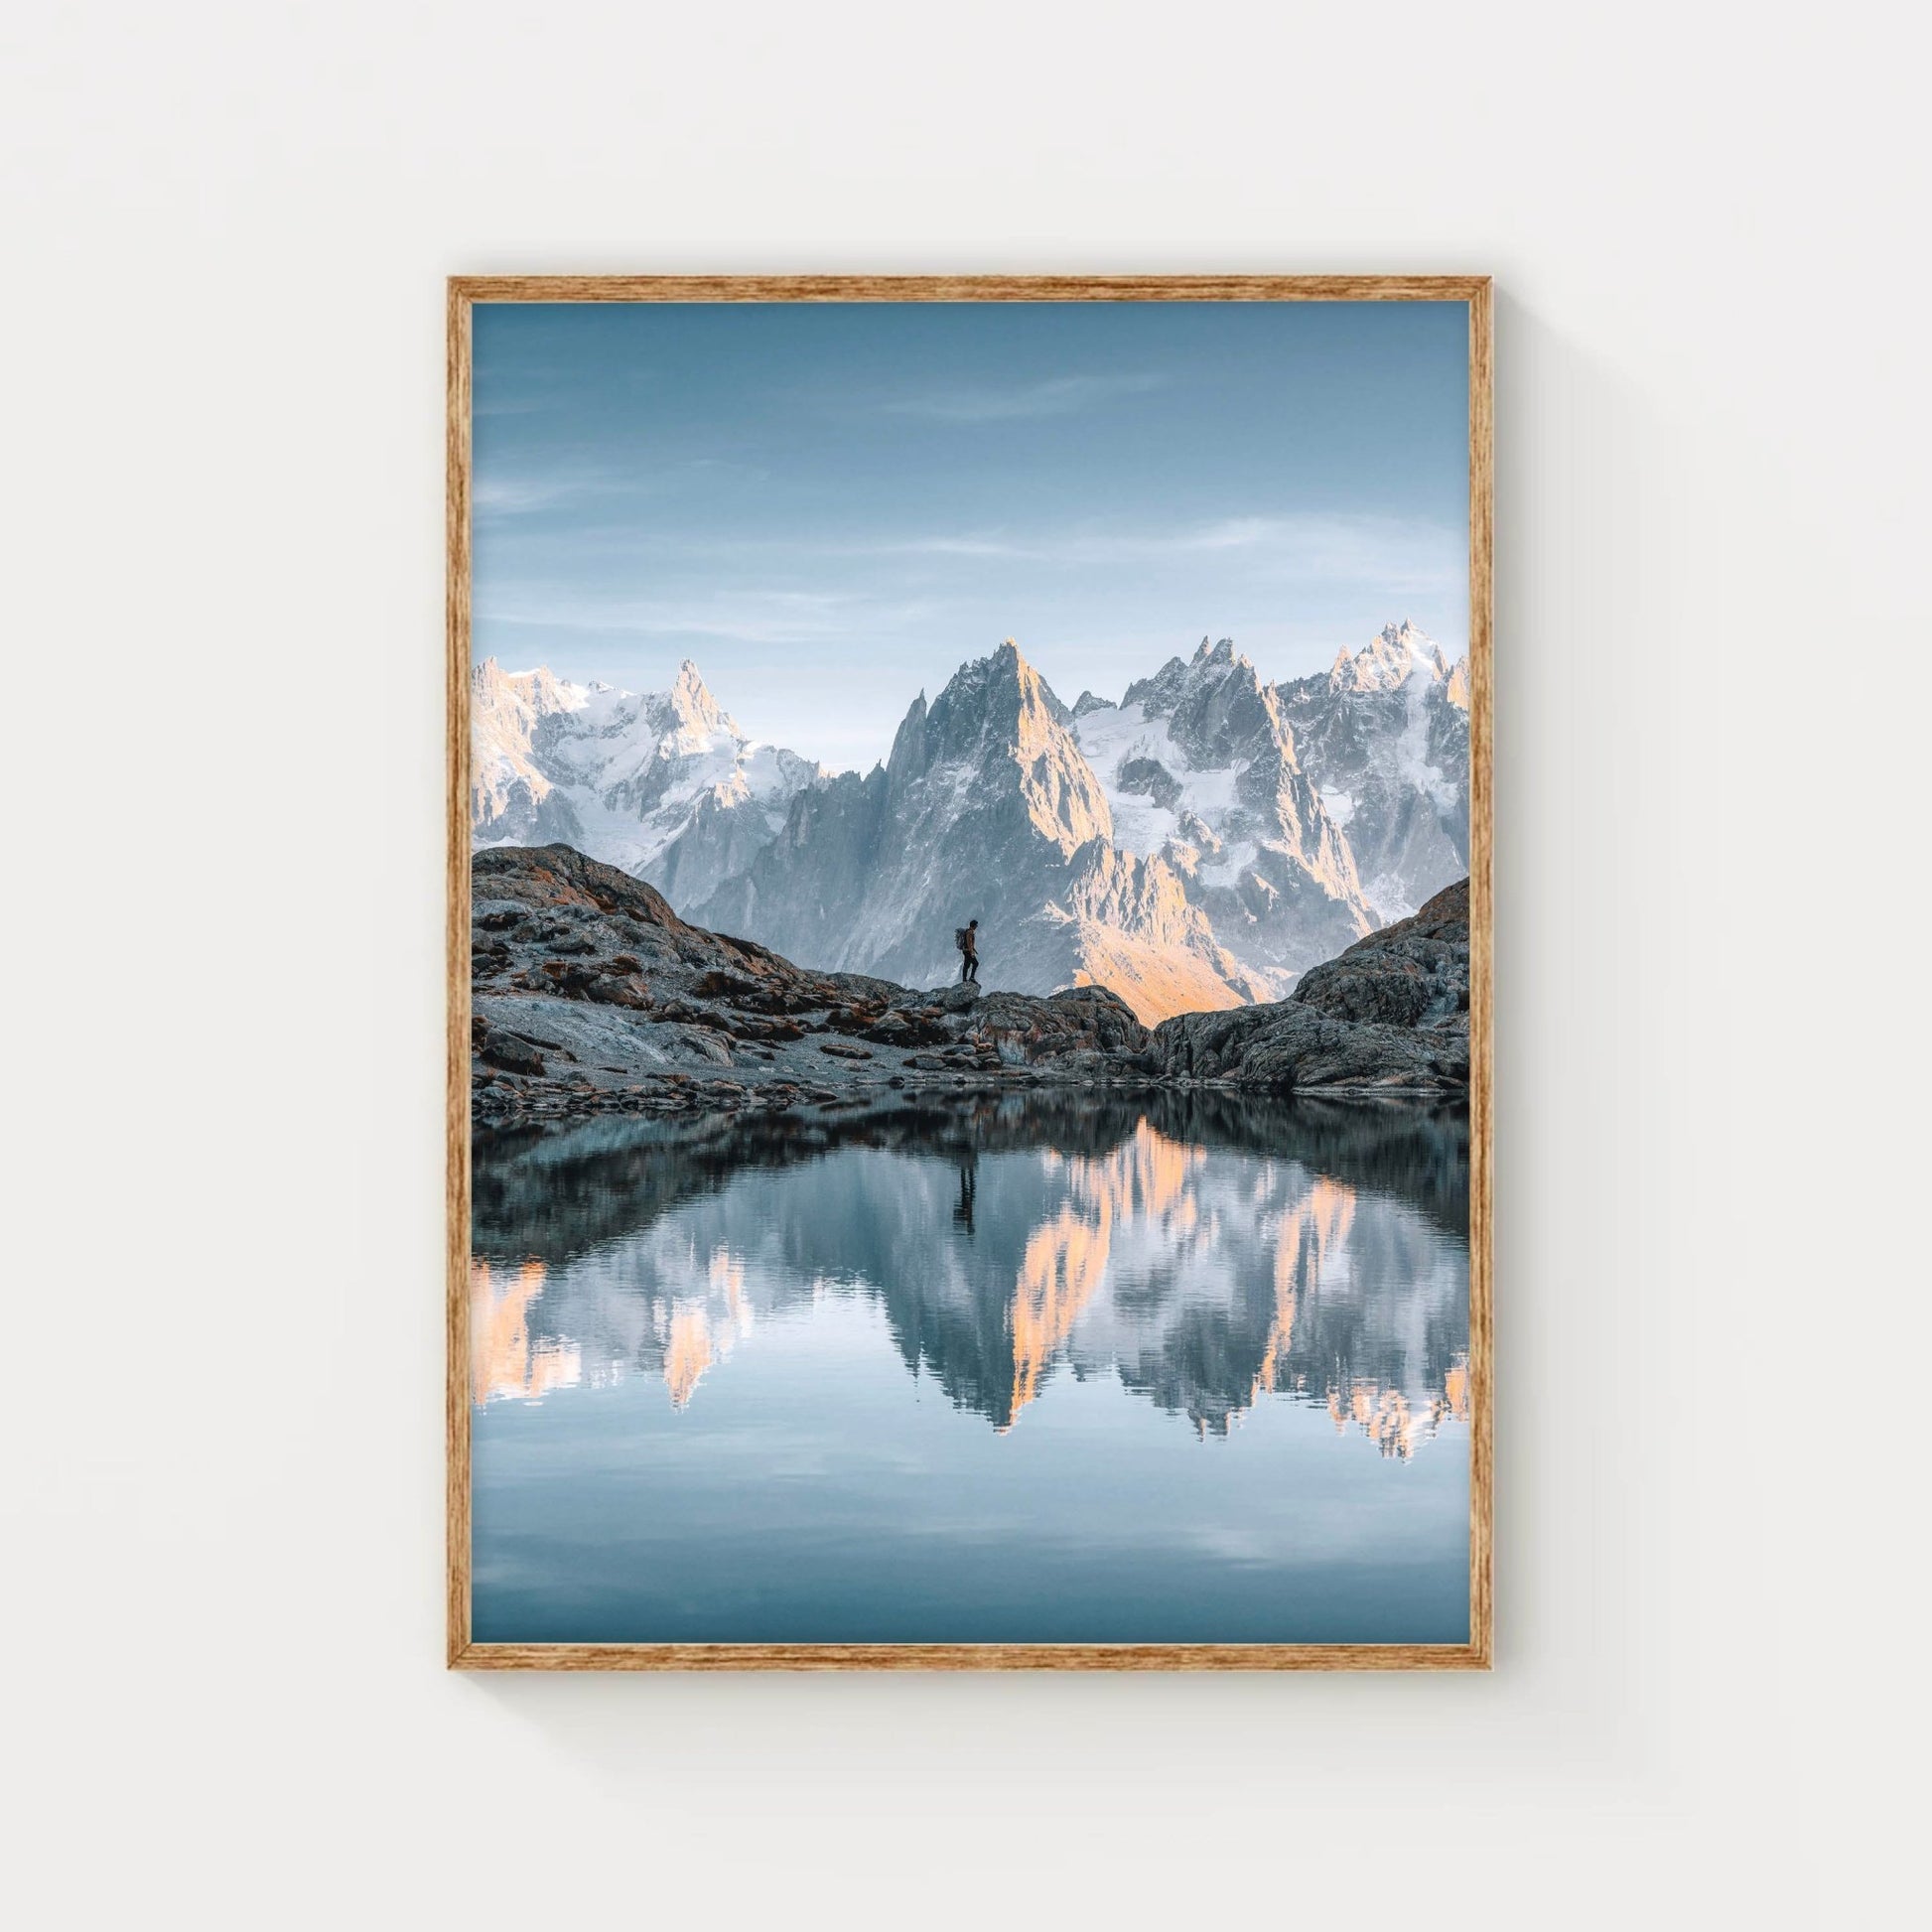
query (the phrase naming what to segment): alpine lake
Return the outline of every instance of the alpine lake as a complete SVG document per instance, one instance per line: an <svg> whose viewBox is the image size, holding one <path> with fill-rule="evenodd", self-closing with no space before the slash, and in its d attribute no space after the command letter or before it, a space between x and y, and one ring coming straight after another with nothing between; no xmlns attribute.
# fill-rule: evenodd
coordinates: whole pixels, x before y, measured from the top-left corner
<svg viewBox="0 0 1932 1932"><path fill-rule="evenodd" d="M1409 1100L1286 1100L1207 1090L930 1093L676 1121L606 1119L476 1134L471 1281L474 1637L483 1642L1463 1643L1469 1614L1469 1129L1466 1105Z"/></svg>

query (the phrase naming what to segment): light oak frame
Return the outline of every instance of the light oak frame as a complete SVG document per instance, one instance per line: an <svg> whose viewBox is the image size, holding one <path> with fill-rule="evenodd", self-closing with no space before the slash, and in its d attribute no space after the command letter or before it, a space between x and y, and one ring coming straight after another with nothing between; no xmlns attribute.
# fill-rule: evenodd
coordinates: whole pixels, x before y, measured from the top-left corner
<svg viewBox="0 0 1932 1932"><path fill-rule="evenodd" d="M447 1102L447 1664L460 1669L618 1670L868 1669L1347 1670L1489 1669L1492 1658L1493 1398L1492 1113L1492 287L1488 276L919 277L452 277L448 284L447 545L448 1006ZM1165 301L1454 301L1468 308L1471 990L1470 1440L1469 1642L1455 1645L1281 1644L907 1644L478 1643L471 1638L470 1153L471 1122L470 1012L471 313L476 303L1021 302Z"/></svg>

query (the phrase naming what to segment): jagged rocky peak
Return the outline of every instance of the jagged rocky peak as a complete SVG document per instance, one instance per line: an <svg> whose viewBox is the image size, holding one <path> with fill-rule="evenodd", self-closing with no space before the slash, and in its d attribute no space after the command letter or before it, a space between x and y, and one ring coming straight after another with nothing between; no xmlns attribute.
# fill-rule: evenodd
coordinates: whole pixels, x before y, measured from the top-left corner
<svg viewBox="0 0 1932 1932"><path fill-rule="evenodd" d="M1092 706L1076 720L1075 735L1109 796L1118 841L1127 852L1163 858L1239 970L1264 991L1285 991L1302 969L1367 929L1369 921L1345 843L1300 764L1295 740L1279 696L1229 638L1203 638L1188 660L1173 657L1155 676L1130 686L1120 706Z"/></svg>
<svg viewBox="0 0 1932 1932"><path fill-rule="evenodd" d="M472 692L477 704L484 710L521 707L537 716L578 709L600 686L580 687L559 678L544 665L522 672L505 672L492 655L472 666Z"/></svg>
<svg viewBox="0 0 1932 1932"><path fill-rule="evenodd" d="M725 712L712 694L695 662L688 658L681 661L677 675L666 697L670 711L682 728L694 734L706 737L722 734L741 739L745 736L731 715Z"/></svg>
<svg viewBox="0 0 1932 1932"><path fill-rule="evenodd" d="M1176 691L1170 711L1171 729L1197 764L1221 764L1240 755L1253 759L1266 751L1277 754L1291 766L1295 763L1293 744L1271 688L1262 681L1250 660L1236 652L1231 639L1223 639L1209 647L1205 638Z"/></svg>
<svg viewBox="0 0 1932 1932"><path fill-rule="evenodd" d="M1379 923L1400 918L1468 867L1468 675L1466 658L1451 669L1437 644L1410 621L1387 624L1361 652L1340 652L1330 672L1284 683L1274 688L1308 773L1349 844L1364 894Z"/></svg>
<svg viewBox="0 0 1932 1932"><path fill-rule="evenodd" d="M1121 701L1120 710L1139 704L1144 718L1155 719L1166 716L1171 710L1187 677L1188 664L1177 656L1170 658L1153 676L1130 683Z"/></svg>
<svg viewBox="0 0 1932 1932"><path fill-rule="evenodd" d="M1204 635L1189 660L1172 656L1154 675L1130 684L1121 702L1121 708L1140 704L1144 718L1159 719L1171 715L1186 695L1217 687L1230 676L1244 674L1248 681L1258 686L1260 682L1249 659L1237 652L1232 638L1210 639Z"/></svg>
<svg viewBox="0 0 1932 1932"><path fill-rule="evenodd" d="M1062 726L1070 721L1071 714L1036 669L1023 655L1015 639L1008 636L984 664L991 667L986 689L1004 707L1010 696L1022 721L1034 714L1043 714ZM963 667L960 677L976 667Z"/></svg>
<svg viewBox="0 0 1932 1932"><path fill-rule="evenodd" d="M928 701L922 689L909 707L897 732L887 762L887 769L896 785L903 785L923 771L928 763L927 739Z"/></svg>
<svg viewBox="0 0 1932 1932"><path fill-rule="evenodd" d="M1327 677L1332 688L1371 691L1396 690L1420 669L1431 682L1448 679L1450 669L1437 643L1408 620L1386 624L1371 642L1353 655L1341 648Z"/></svg>
<svg viewBox="0 0 1932 1932"><path fill-rule="evenodd" d="M1273 691L1229 637L1211 641L1204 636L1189 662L1173 657L1153 677L1130 685L1117 712L1124 717L1165 722L1173 744L1194 766L1226 766L1236 758L1251 759L1266 753L1294 765L1292 739L1283 722ZM1096 705L1074 715L1078 718L1108 708ZM1097 746L1105 729L1104 721L1094 729Z"/></svg>
<svg viewBox="0 0 1932 1932"><path fill-rule="evenodd" d="M604 683L580 687L543 668L508 674L487 658L473 669L472 763L472 833L477 845L567 842L678 896L685 904L747 867L782 824L791 798L819 775L815 764L780 747L753 743L713 696L696 664L684 659L667 689L634 694Z"/></svg>
<svg viewBox="0 0 1932 1932"><path fill-rule="evenodd" d="M963 663L928 709L922 692L902 722L893 755L896 762L910 732L918 735L925 762L960 759L989 752L1001 753L1016 747L1027 757L1045 747L1072 722L1072 715L1010 637L992 655Z"/></svg>
<svg viewBox="0 0 1932 1932"><path fill-rule="evenodd" d="M895 798L905 798L910 787L925 780L919 813L942 806L948 816L982 806L997 810L1017 793L1031 826L1066 854L1092 838L1111 836L1112 826L1105 792L1086 762L1071 732L1072 715L1010 637L992 655L963 664L929 708L916 701L899 729L889 769Z"/></svg>

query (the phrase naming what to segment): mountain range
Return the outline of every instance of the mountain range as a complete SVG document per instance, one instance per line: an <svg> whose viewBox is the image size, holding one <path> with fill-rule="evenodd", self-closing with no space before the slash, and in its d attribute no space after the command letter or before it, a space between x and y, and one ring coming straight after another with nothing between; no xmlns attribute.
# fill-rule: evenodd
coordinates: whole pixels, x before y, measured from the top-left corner
<svg viewBox="0 0 1932 1932"><path fill-rule="evenodd" d="M956 971L952 929L976 916L991 981L1027 993L1092 983L1113 988L1144 1022L1284 997L1303 973L1464 874L1468 861L1468 669L1403 622L1313 677L1271 684L1224 638L1128 685L1117 703L1085 692L1068 708L1013 642L961 667L930 704L922 691L907 710L887 759L862 776L747 737L687 659L669 692L637 694L481 663L473 671L472 836L479 847L564 843L655 886L690 921L762 943L811 966L930 986Z"/></svg>

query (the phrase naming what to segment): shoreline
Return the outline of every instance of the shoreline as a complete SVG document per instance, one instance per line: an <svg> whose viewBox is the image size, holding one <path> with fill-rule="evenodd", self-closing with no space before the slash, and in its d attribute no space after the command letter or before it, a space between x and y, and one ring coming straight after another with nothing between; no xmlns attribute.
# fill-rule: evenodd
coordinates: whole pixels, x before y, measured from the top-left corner
<svg viewBox="0 0 1932 1932"><path fill-rule="evenodd" d="M832 1084L785 1079L742 1080L670 1072L622 1087L537 1083L518 1089L495 1083L474 1093L470 1117L473 1132L494 1132L602 1117L656 1118L836 1109L899 1099L975 1100L1019 1094L1117 1096L1211 1093L1278 1102L1309 1100L1467 1103L1467 1087L1451 1083L1364 1083L1288 1088L1259 1086L1232 1078L1135 1076L1083 1078L1038 1068L1016 1067L1000 1076L988 1072L889 1077Z"/></svg>

